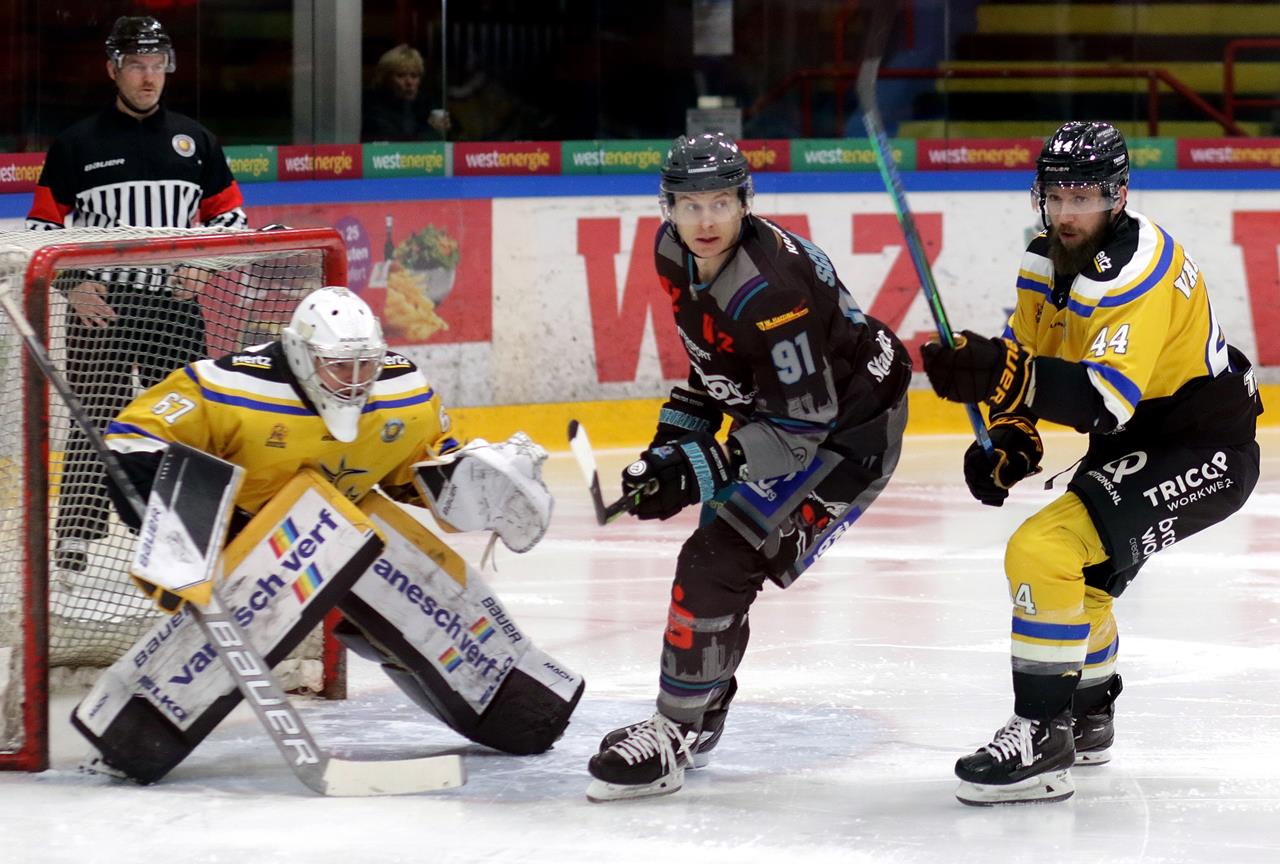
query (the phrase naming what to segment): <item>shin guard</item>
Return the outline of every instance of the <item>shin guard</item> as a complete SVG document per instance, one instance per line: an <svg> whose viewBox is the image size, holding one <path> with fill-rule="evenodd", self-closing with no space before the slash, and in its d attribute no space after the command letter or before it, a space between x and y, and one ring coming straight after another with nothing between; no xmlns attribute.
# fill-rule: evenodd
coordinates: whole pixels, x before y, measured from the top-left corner
<svg viewBox="0 0 1280 864"><path fill-rule="evenodd" d="M228 575L218 591L266 662L276 665L306 636L377 557L383 545L368 519L316 473L304 470L284 487L225 549L222 562ZM184 610L160 620L134 647L101 674L90 692L73 712L72 723L98 750L106 766L144 784L157 781L178 764L242 699L229 673L218 663L216 651Z"/></svg>
<svg viewBox="0 0 1280 864"><path fill-rule="evenodd" d="M584 680L535 646L512 619L490 587L448 546L394 503L378 496L369 496L360 504L388 542L385 551L338 605L352 627L340 628L339 637L358 653L382 663L385 671L416 703L471 740L505 752L522 755L544 752L562 734L582 693Z"/></svg>

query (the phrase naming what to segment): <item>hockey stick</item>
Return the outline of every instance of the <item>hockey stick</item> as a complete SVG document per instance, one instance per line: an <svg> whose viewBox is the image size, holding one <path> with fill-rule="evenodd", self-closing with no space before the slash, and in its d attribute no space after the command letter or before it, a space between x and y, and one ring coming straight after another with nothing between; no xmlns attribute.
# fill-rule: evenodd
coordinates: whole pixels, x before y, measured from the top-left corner
<svg viewBox="0 0 1280 864"><path fill-rule="evenodd" d="M867 47L856 82L856 91L863 110L864 122L882 180L892 199L911 259L925 295L940 339L947 348L955 348L955 340L916 226L880 115L875 89L879 68L887 43L895 12L893 0L878 0L872 3L871 20L868 28ZM993 446L978 406L969 402L965 407L978 442L989 456L994 456Z"/></svg>
<svg viewBox="0 0 1280 864"><path fill-rule="evenodd" d="M571 450L587 484L593 502L597 523L603 526L624 514L633 512L635 507L644 491L625 496L606 506L601 492L596 461L584 427L575 419L569 422L568 431L568 438Z"/></svg>
<svg viewBox="0 0 1280 864"><path fill-rule="evenodd" d="M450 755L387 761L338 759L321 750L258 651L249 642L238 622L227 610L215 588L206 606L188 603L193 619L216 649L235 684L298 779L318 794L338 796L358 796L404 794L460 786L464 781L460 756ZM147 508L117 458L54 363L6 284L0 287L0 302L24 341L36 366L51 384L103 462L107 472L142 521Z"/></svg>

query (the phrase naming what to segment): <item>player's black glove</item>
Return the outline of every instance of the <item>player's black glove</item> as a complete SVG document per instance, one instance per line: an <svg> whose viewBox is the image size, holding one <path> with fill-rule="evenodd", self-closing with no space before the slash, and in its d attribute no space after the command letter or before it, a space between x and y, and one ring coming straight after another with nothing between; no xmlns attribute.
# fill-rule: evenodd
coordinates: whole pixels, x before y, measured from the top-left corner
<svg viewBox="0 0 1280 864"><path fill-rule="evenodd" d="M1025 417L1017 415L1003 415L994 420L988 430L994 449L994 461L976 441L968 447L964 459L965 480L972 495L983 504L1001 507L1012 486L1026 477L1039 473L1043 447L1039 433L1034 424Z"/></svg>
<svg viewBox="0 0 1280 864"><path fill-rule="evenodd" d="M633 513L640 519L665 519L675 515L688 505L707 501L731 482L729 458L709 433L692 433L665 444L645 450L640 457L622 472L623 495L633 496L636 503Z"/></svg>
<svg viewBox="0 0 1280 864"><path fill-rule="evenodd" d="M927 342L921 349L926 374L936 394L947 400L964 403L986 402L996 412L1014 411L1026 400L1033 377L1032 364L1034 356L1029 350L1010 339L984 337L972 331L966 330L955 336L955 348L947 348L938 342Z"/></svg>
<svg viewBox="0 0 1280 864"><path fill-rule="evenodd" d="M718 431L723 419L723 414L718 404L710 395L693 391L678 386L673 388L668 399L662 406L655 435L649 446L651 448L671 442L692 432L702 432L713 435Z"/></svg>

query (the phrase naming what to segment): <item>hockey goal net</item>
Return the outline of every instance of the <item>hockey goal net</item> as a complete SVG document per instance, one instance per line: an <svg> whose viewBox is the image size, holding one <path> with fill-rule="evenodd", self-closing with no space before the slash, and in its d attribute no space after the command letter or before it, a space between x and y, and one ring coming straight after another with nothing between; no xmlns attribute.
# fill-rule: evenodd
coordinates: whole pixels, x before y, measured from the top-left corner
<svg viewBox="0 0 1280 864"><path fill-rule="evenodd" d="M330 228L255 232L129 229L0 233L0 290L21 299L28 320L100 429L138 392L184 364L274 339L302 296L325 284L346 284L346 254L340 236ZM86 679L116 660L156 623L159 614L127 578L134 537L118 520L105 494L101 461L24 350L22 339L7 314L0 313L0 769L41 770L48 765L48 696L51 681ZM285 687L341 695L341 655L334 642L316 633L276 670Z"/></svg>

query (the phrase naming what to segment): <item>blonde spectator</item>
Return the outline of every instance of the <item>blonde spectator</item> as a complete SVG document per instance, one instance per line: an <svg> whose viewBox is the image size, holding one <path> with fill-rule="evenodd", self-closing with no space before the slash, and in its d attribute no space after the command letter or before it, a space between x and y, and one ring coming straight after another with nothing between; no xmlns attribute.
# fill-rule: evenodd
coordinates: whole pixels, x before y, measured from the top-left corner
<svg viewBox="0 0 1280 864"><path fill-rule="evenodd" d="M432 109L421 87L425 66L423 58L419 51L406 44L400 44L389 50L380 57L374 72L372 88L366 96L363 104L362 141L399 141L418 140L446 133L451 125L448 113L442 108Z"/></svg>

